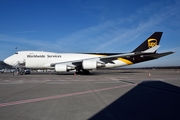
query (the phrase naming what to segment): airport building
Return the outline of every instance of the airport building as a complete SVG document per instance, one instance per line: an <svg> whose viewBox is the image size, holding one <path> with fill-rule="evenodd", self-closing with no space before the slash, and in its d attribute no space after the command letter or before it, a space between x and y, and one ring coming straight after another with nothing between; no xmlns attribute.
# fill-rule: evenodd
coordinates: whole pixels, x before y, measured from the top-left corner
<svg viewBox="0 0 180 120"><path fill-rule="evenodd" d="M2 61L0 61L0 69L12 69L12 66L7 65L7 64Z"/></svg>

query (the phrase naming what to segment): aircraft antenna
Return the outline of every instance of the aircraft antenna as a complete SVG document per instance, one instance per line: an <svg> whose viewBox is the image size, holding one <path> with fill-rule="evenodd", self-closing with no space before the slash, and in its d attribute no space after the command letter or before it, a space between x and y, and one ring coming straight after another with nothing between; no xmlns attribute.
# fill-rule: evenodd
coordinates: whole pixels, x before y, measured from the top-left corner
<svg viewBox="0 0 180 120"><path fill-rule="evenodd" d="M16 53L18 48L19 47L15 47Z"/></svg>

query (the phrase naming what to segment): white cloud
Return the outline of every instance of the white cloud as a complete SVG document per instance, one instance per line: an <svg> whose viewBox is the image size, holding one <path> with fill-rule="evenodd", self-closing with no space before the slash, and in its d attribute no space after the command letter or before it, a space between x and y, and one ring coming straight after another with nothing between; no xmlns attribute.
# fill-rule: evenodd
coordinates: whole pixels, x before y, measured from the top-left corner
<svg viewBox="0 0 180 120"><path fill-rule="evenodd" d="M35 40L24 38L12 36L0 34L0 41L3 42L8 42L7 47L8 50L8 46L12 45L10 46L14 45L14 47L17 47L22 50L21 48L26 48L26 50L32 48L35 50L45 50L43 49L47 50L49 49L53 50L60 49L57 45L57 44L49 42L50 41L36 40Z"/></svg>

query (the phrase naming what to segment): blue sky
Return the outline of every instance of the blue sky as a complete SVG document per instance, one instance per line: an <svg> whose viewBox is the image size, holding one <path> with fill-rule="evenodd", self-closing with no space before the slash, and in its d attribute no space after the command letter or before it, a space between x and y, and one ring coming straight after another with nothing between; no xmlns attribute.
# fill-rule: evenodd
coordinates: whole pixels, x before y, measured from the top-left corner
<svg viewBox="0 0 180 120"><path fill-rule="evenodd" d="M163 35L160 43L161 45L157 52L175 51L176 53L159 59L148 62L138 64L133 66L169 66L180 65L180 1L178 0L123 0L52 0L0 0L0 60L2 60L16 52L16 46L18 51L25 50L39 50L55 52L126 52L130 52L133 50L155 31L162 31Z"/></svg>

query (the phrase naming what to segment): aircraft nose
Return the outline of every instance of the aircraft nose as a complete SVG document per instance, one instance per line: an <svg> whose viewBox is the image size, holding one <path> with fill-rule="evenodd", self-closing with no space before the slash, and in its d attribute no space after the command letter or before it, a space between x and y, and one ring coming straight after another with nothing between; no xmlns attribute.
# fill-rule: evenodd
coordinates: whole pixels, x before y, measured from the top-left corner
<svg viewBox="0 0 180 120"><path fill-rule="evenodd" d="M5 63L9 65L13 64L12 63L11 59L9 57L5 59L4 62Z"/></svg>

